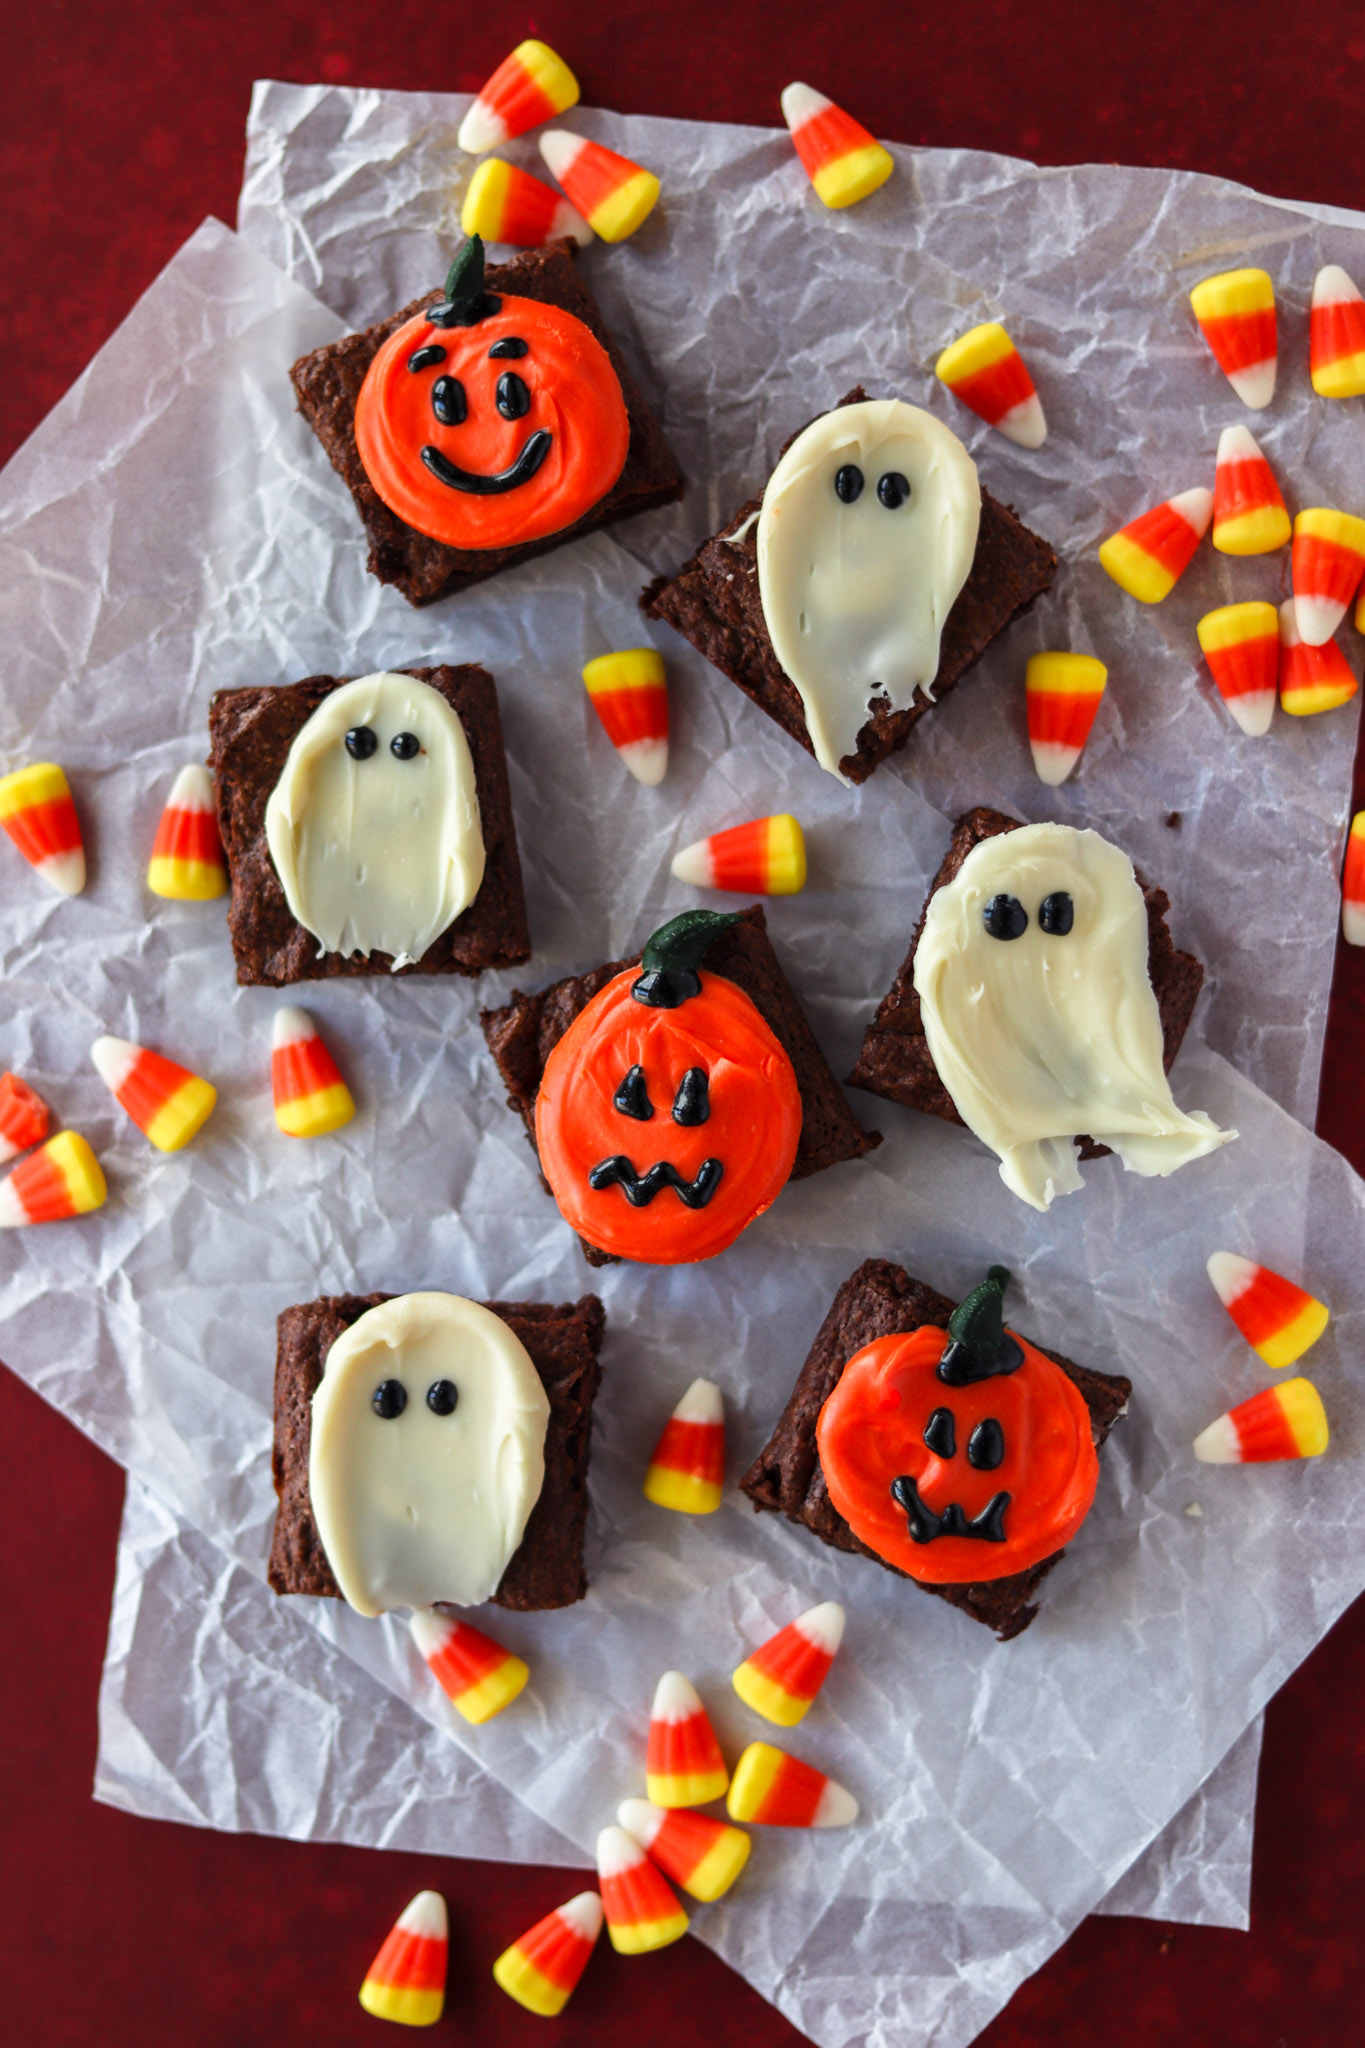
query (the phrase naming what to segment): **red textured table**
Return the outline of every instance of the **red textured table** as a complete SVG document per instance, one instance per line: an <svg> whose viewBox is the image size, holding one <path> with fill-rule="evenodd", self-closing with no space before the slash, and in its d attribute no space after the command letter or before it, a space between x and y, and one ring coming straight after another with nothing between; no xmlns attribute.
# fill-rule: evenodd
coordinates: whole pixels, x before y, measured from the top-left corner
<svg viewBox="0 0 1365 2048"><path fill-rule="evenodd" d="M818 11L790 30L771 0L695 0L686 8L547 0L532 13L484 4L184 0L53 0L20 8L10 0L1 70L0 461L10 457L206 212L234 219L250 83L257 76L417 89L475 89L513 42L534 31L565 51L590 102L657 115L771 123L789 78L815 82L890 140L996 148L1047 163L1116 160L1220 172L1271 193L1365 207L1354 142L1365 100L1365 21L1357 9L1207 0L1034 0L919 9L880 0ZM91 1802L95 1710L122 1490L121 1473L7 1373L0 1373L0 1554L5 1558L0 1746L0 2034L7 2048L242 2048L242 2044L378 2042L354 1995L390 1909L423 1884L443 1888L452 1908L452 1989L443 2036L482 2044L544 2041L543 2027L493 1989L487 1965L503 1941L565 1895L564 1874L264 1840L130 1820ZM1091 1919L981 2037L990 2048L1205 2043L1234 2048L1360 2041L1365 1990L1365 1834L1353 1809L1365 1791L1365 1601L1347 1615L1270 1708L1258 1801L1252 1935ZM790 2047L800 2036L706 1950L691 1940L624 1970L592 1970L553 2036L560 2043ZM1365 1028L1365 954L1339 949L1319 1130L1365 1171L1365 1098L1357 1052Z"/></svg>

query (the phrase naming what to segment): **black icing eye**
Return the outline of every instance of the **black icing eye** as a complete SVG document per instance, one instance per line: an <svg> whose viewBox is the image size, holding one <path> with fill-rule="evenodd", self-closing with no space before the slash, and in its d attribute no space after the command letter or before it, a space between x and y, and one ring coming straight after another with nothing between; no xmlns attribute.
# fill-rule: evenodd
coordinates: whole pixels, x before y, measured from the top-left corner
<svg viewBox="0 0 1365 2048"><path fill-rule="evenodd" d="M395 1419L402 1414L407 1404L407 1392L402 1383L395 1379L387 1379L374 1390L371 1404L376 1415L385 1420Z"/></svg>
<svg viewBox="0 0 1365 2048"><path fill-rule="evenodd" d="M390 751L398 760L410 760L422 751L419 738L411 732L400 732L390 741Z"/></svg>
<svg viewBox="0 0 1365 2048"><path fill-rule="evenodd" d="M877 496L883 507L889 510L896 510L909 499L911 492L909 481L902 473L893 471L882 474L877 485Z"/></svg>
<svg viewBox="0 0 1365 2048"><path fill-rule="evenodd" d="M458 1389L449 1379L441 1379L432 1384L427 1390L426 1401L428 1407L435 1415L443 1417L454 1413L458 1400Z"/></svg>
<svg viewBox="0 0 1365 2048"><path fill-rule="evenodd" d="M1065 936L1071 932L1074 922L1074 903L1070 893L1063 891L1056 891L1047 896L1040 907L1038 918L1040 929L1048 935Z"/></svg>
<svg viewBox="0 0 1365 2048"><path fill-rule="evenodd" d="M488 352L490 359L522 359L529 353L529 345L525 340L518 337L506 337L493 345Z"/></svg>
<svg viewBox="0 0 1365 2048"><path fill-rule="evenodd" d="M853 464L847 464L840 467L834 478L834 486L837 497L845 504L852 504L858 499L864 488L864 476L860 468Z"/></svg>
<svg viewBox="0 0 1365 2048"><path fill-rule="evenodd" d="M672 1111L673 1121L687 1127L698 1126L708 1121L710 1113L708 1076L703 1069L693 1068L685 1073L678 1087Z"/></svg>
<svg viewBox="0 0 1365 2048"><path fill-rule="evenodd" d="M377 737L372 728L363 725L350 729L345 736L345 745L349 755L357 761L366 760L374 754L378 745Z"/></svg>
<svg viewBox="0 0 1365 2048"><path fill-rule="evenodd" d="M414 373L433 367L446 360L447 350L439 344L430 343L415 351L409 356L407 365L409 372Z"/></svg>
<svg viewBox="0 0 1365 2048"><path fill-rule="evenodd" d="M648 1121L654 1116L654 1110L649 1098L644 1068L637 1064L629 1069L613 1098L613 1105L621 1114L639 1121Z"/></svg>
<svg viewBox="0 0 1365 2048"><path fill-rule="evenodd" d="M951 1410L941 1406L931 1414L923 1432L923 1440L927 1448L937 1456L945 1459L952 1458L956 1451L955 1421Z"/></svg>
<svg viewBox="0 0 1365 2048"><path fill-rule="evenodd" d="M1022 936L1028 925L1027 912L1017 898L1010 894L1000 893L991 898L983 909L983 921L988 934L996 939L1004 941L1014 940Z"/></svg>
<svg viewBox="0 0 1365 2048"><path fill-rule="evenodd" d="M513 372L505 372L499 377L496 389L496 403L499 414L509 420L518 419L526 415L530 407L530 394L527 386L520 376Z"/></svg>
<svg viewBox="0 0 1365 2048"><path fill-rule="evenodd" d="M432 410L438 421L447 426L457 426L465 422L468 410L465 389L460 379L444 374L436 380L432 388L431 399Z"/></svg>
<svg viewBox="0 0 1365 2048"><path fill-rule="evenodd" d="M994 1471L1001 1463L1005 1454L1005 1441L1002 1427L995 1418L986 1418L976 1425L969 1440L967 1452L968 1461L977 1470Z"/></svg>

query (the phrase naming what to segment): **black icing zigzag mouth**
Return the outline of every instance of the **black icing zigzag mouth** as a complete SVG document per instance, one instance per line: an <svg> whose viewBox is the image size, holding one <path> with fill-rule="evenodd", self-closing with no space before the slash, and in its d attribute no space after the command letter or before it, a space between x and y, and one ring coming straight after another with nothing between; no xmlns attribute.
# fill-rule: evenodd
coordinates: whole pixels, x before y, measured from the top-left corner
<svg viewBox="0 0 1365 2048"><path fill-rule="evenodd" d="M1004 1514L1013 1497L1006 1491L997 1492L974 1519L968 1520L961 1506L954 1501L937 1514L923 1501L913 1476L903 1475L893 1482L891 1492L896 1501L907 1513L910 1540L918 1544L927 1544L941 1536L955 1536L999 1543L1005 1541Z"/></svg>
<svg viewBox="0 0 1365 2048"><path fill-rule="evenodd" d="M589 1185L598 1192L618 1185L631 1205L638 1208L648 1206L667 1186L674 1189L685 1206L691 1209L701 1209L707 1205L719 1187L723 1172L722 1162L714 1158L705 1160L692 1181L687 1181L670 1161L658 1162L643 1175L638 1174L631 1160L623 1155L616 1155L595 1166L588 1176Z"/></svg>

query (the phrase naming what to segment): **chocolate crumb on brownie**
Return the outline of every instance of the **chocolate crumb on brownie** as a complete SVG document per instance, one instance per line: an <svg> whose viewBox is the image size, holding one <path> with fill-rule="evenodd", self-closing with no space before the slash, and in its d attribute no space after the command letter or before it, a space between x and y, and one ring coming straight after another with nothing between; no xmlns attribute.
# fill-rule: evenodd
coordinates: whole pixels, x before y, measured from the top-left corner
<svg viewBox="0 0 1365 2048"><path fill-rule="evenodd" d="M830 1499L818 1456L816 1426L822 1409L852 1356L879 1338L931 1325L946 1328L955 1305L890 1261L869 1258L840 1287L769 1440L739 1482L757 1510L779 1511L832 1547L871 1558L889 1572L908 1577L859 1540ZM1065 1552L1059 1551L1025 1571L995 1580L960 1584L914 1583L993 1629L1002 1642L1016 1637L1038 1613L1035 1597L1041 1582ZM1068 1376L1089 1408L1094 1444L1098 1452L1129 1398L1132 1383L1125 1377L1089 1370L1042 1346L1035 1346Z"/></svg>
<svg viewBox="0 0 1365 2048"><path fill-rule="evenodd" d="M923 1027L919 999L913 981L915 956L932 895L954 880L971 850L985 839L1020 828L1021 822L991 808L977 807L957 819L950 845L925 901L907 953L864 1038L849 1084L959 1125L964 1123L934 1066ZM1204 968L1196 957L1176 949L1166 921L1171 902L1165 891L1136 877L1146 905L1149 937L1148 971L1162 1021L1164 1069L1169 1073L1189 1024L1203 982ZM1089 1137L1077 1136L1081 1159L1107 1157L1109 1148L1095 1144Z"/></svg>
<svg viewBox="0 0 1365 2048"><path fill-rule="evenodd" d="M266 809L295 738L325 698L349 679L317 675L293 684L249 687L216 693L210 705L210 765L215 779L219 825L232 886L228 921L239 983L277 986L338 976L454 973L472 977L489 969L520 965L530 957L530 941L496 689L492 677L479 665L399 669L437 691L455 711L464 730L473 763L485 852L485 874L473 902L435 939L419 961L392 971L388 955L322 953L317 939L294 918L270 855L265 828Z"/></svg>
<svg viewBox="0 0 1365 2048"><path fill-rule="evenodd" d="M550 1413L545 1442L545 1478L521 1541L492 1597L493 1605L523 1611L565 1607L581 1599L588 1588L583 1555L588 1506L587 1485L593 1403L602 1377L598 1358L606 1316L599 1298L589 1294L571 1305L490 1302L482 1305L505 1322L525 1348L549 1397ZM276 1593L342 1597L317 1531L309 1494L311 1407L332 1344L363 1315L394 1296L375 1293L322 1298L286 1309L278 1316L272 1466L278 1505L268 1569L268 1581Z"/></svg>
<svg viewBox="0 0 1365 2048"><path fill-rule="evenodd" d="M659 577L644 590L640 605L648 616L665 620L809 752L814 753L801 696L778 662L764 615L757 568L757 522L764 495L753 497L672 577ZM1007 625L1051 585L1058 563L1053 549L983 488L980 526L972 568L944 624L932 697L920 686L908 708L893 711L885 698L876 699L853 754L841 758L840 769L854 785L865 781L887 756L903 747L917 721L949 692ZM864 403L866 394L859 385L838 402L842 405Z"/></svg>
<svg viewBox="0 0 1365 2048"><path fill-rule="evenodd" d="M354 428L356 402L367 371L386 339L441 296L439 287L361 333L346 336L297 360L290 372L299 407L352 496L369 541L368 569L383 583L396 585L413 606L427 605L599 528L678 500L685 490L683 475L655 417L635 383L577 267L575 243L563 238L486 270L488 292L513 294L563 309L584 323L606 352L619 382L629 425L629 443L624 469L605 497L569 527L533 541L486 549L460 549L425 536L399 518L380 498L361 461Z"/></svg>
<svg viewBox="0 0 1365 2048"><path fill-rule="evenodd" d="M863 1130L852 1114L767 935L763 906L753 904L707 949L706 969L732 981L752 1000L792 1062L802 1102L802 1129L790 1178L795 1181L839 1162L864 1156L882 1142L879 1132ZM568 977L531 996L515 990L507 1006L479 1013L485 1039L507 1091L508 1106L521 1116L534 1150L536 1097L548 1057L571 1023L615 976L641 963L639 953L575 977ZM598 1266L615 1262L613 1256L579 1239L589 1263Z"/></svg>

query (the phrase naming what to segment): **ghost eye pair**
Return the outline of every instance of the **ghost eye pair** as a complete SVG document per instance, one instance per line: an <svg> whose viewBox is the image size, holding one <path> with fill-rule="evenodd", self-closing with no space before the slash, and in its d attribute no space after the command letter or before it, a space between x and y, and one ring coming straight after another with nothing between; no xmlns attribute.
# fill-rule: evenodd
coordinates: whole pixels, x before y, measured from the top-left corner
<svg viewBox="0 0 1365 2048"><path fill-rule="evenodd" d="M1018 898L1005 892L991 897L983 909L983 923L988 934L997 940L1010 941L1022 936L1028 925L1028 913ZM1070 933L1074 922L1074 902L1069 892L1057 891L1045 898L1038 911L1039 928L1048 936L1064 936Z"/></svg>
<svg viewBox="0 0 1365 2048"><path fill-rule="evenodd" d="M891 471L883 474L878 480L876 494L880 503L888 510L896 510L911 496L911 489L907 478L900 472ZM834 475L834 489L840 501L852 505L861 496L865 483L863 471L856 464L844 464Z"/></svg>
<svg viewBox="0 0 1365 2048"><path fill-rule="evenodd" d="M401 1381L391 1378L380 1383L371 1397L371 1405L375 1413L383 1420L397 1419L406 1409L408 1398L406 1389ZM458 1391L454 1383L442 1378L427 1389L426 1399L427 1407L435 1414L442 1417L453 1414L458 1402Z"/></svg>
<svg viewBox="0 0 1365 2048"><path fill-rule="evenodd" d="M369 726L362 725L349 729L344 737L348 754L357 761L367 760L376 753L379 743L376 734ZM390 741L390 752L400 760L410 760L422 751L420 739L412 732L400 732Z"/></svg>

